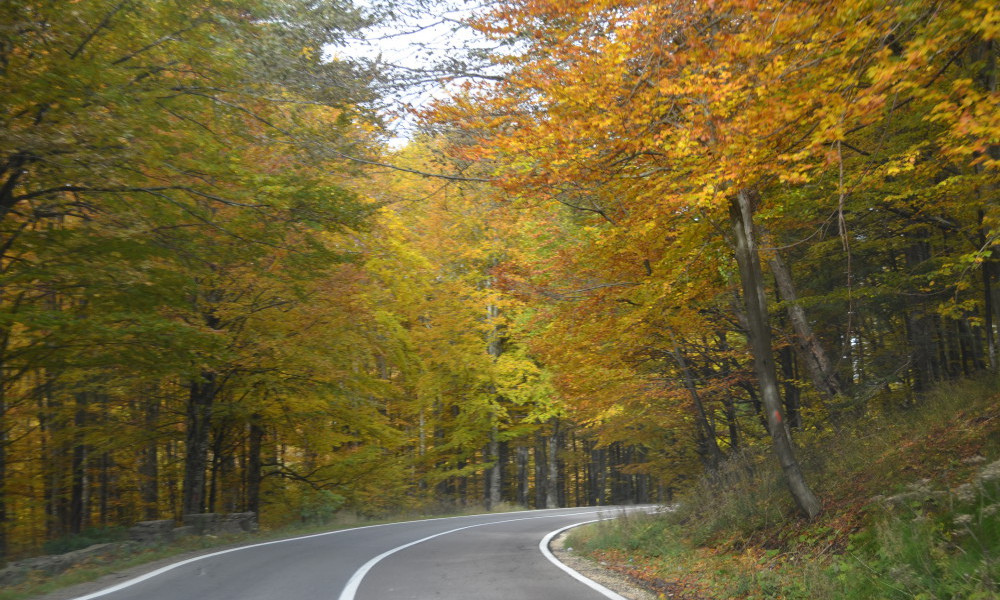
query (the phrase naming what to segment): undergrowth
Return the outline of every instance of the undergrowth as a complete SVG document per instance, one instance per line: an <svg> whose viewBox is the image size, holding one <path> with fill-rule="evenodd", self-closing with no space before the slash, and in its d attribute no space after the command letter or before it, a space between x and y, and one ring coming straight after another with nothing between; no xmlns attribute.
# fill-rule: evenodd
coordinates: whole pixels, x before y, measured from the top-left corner
<svg viewBox="0 0 1000 600"><path fill-rule="evenodd" d="M823 501L825 512L811 523L798 516L773 460L765 450L745 450L732 457L713 477L704 479L671 511L649 516L632 516L574 532L568 544L631 575L676 583L674 598L842 600L951 599L983 600L1000 596L1000 396L995 377L940 387L913 406L885 396L866 415L823 429L797 433L801 461L811 484Z"/></svg>

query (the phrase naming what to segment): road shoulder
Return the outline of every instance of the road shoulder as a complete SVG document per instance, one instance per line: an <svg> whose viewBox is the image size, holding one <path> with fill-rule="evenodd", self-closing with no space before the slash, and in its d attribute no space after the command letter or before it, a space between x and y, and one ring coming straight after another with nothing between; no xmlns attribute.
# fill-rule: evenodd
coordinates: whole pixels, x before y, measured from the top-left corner
<svg viewBox="0 0 1000 600"><path fill-rule="evenodd" d="M630 600L657 600L657 596L639 585L627 576L603 567L597 562L574 553L569 549L565 547L565 540L568 532L563 532L551 540L549 547L551 552L563 564L591 580L596 582Z"/></svg>

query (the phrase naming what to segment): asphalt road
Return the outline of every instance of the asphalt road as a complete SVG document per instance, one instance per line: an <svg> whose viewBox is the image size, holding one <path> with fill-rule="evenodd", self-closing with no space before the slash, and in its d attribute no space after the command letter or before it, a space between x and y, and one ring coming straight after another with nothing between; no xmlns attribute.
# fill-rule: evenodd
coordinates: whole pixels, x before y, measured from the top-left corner
<svg viewBox="0 0 1000 600"><path fill-rule="evenodd" d="M597 600L622 598L547 558L542 542L547 534L573 525L620 514L623 509L609 506L489 514L406 522L350 529L229 549L176 563L99 591L79 596L75 600L370 600Z"/></svg>

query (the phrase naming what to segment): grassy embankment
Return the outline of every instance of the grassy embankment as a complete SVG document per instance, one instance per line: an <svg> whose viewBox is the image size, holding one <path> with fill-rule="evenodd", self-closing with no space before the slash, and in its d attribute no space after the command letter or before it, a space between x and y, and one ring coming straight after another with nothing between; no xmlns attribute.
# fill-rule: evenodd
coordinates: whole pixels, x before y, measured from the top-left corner
<svg viewBox="0 0 1000 600"><path fill-rule="evenodd" d="M683 500L677 511L657 516L624 518L615 524L576 530L568 545L640 580L666 597L680 600L780 598L818 600L959 598L969 600L1000 599L1000 382L991 378L941 387L914 406L901 407L888 397L871 414L811 435L800 455L810 481L824 502L824 513L811 523L797 517L781 480L765 454L746 453L730 461L718 476L718 485L704 481Z"/></svg>

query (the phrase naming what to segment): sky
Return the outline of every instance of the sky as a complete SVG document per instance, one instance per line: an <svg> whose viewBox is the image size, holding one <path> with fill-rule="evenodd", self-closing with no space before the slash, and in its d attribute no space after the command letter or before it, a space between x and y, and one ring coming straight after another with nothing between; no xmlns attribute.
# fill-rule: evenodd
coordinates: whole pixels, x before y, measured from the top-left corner
<svg viewBox="0 0 1000 600"><path fill-rule="evenodd" d="M394 11L396 18L384 24L364 32L365 38L354 38L343 48L327 48L327 53L333 57L377 59L380 63L416 77L423 71L450 58L462 57L469 47L483 42L476 33L461 23L480 5L463 0L446 0L423 2L398 4L399 10ZM407 107L419 108L428 105L432 100L448 97L448 85L429 78L419 84L393 90L385 96L386 110L390 114L389 125L394 134L389 144L396 147L403 146L414 131L415 122L409 117L400 117Z"/></svg>

